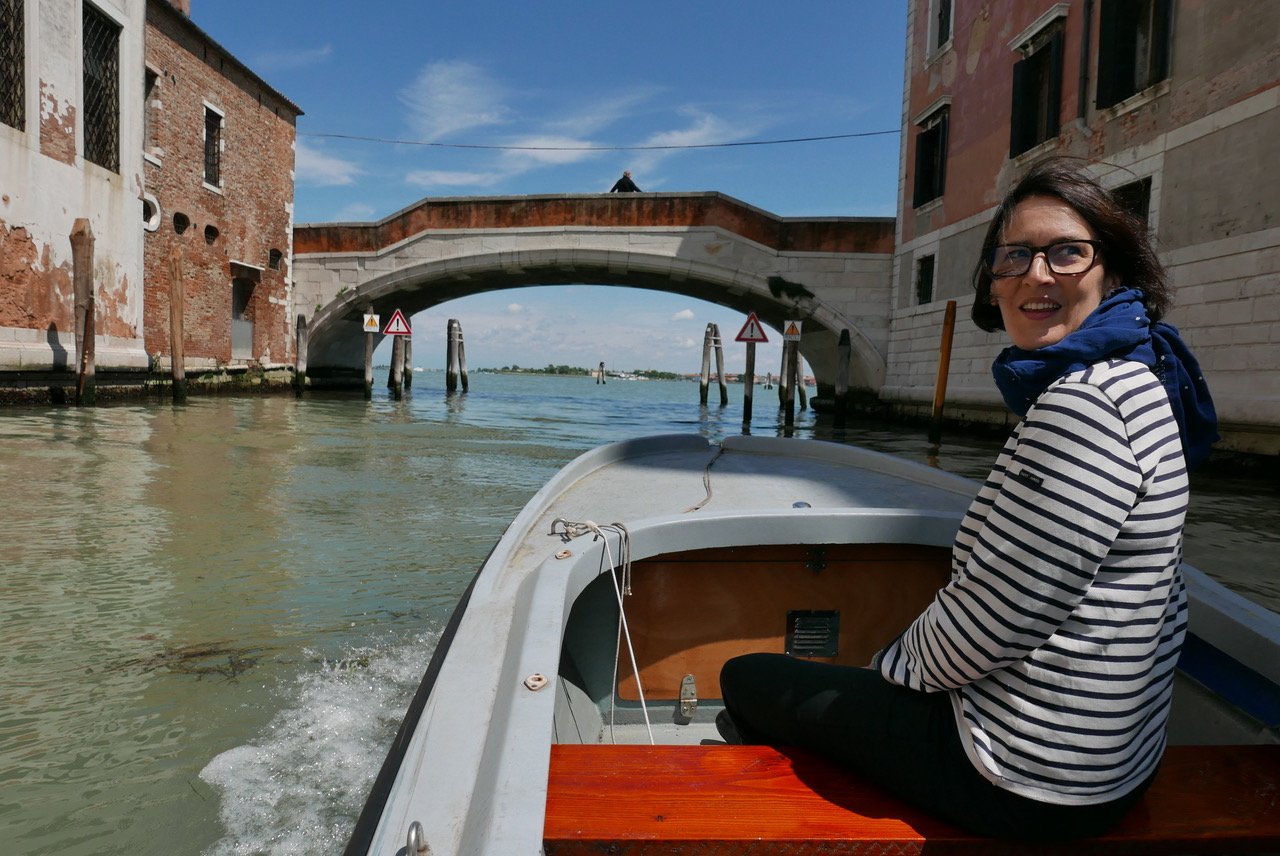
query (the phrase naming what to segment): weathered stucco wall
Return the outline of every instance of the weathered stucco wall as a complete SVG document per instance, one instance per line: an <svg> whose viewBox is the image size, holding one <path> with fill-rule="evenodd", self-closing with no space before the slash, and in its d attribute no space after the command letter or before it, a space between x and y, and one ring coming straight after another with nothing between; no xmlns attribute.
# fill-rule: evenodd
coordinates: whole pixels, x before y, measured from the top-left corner
<svg viewBox="0 0 1280 856"><path fill-rule="evenodd" d="M19 129L0 124L0 370L61 368L74 363L75 349L70 233L77 218L87 218L95 238L96 360L102 367L144 367L147 359L142 344L142 244L138 202L142 186L140 84L144 0L101 0L96 7L120 25L120 173L84 161L80 44L81 4L44 0L26 0L26 73L24 79L25 126Z"/></svg>

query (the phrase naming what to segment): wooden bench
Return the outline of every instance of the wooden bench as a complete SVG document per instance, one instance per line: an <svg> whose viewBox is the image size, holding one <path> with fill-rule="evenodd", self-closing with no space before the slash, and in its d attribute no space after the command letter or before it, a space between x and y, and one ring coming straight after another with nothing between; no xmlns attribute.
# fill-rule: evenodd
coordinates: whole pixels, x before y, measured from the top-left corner
<svg viewBox="0 0 1280 856"><path fill-rule="evenodd" d="M816 755L798 749L755 746L669 746L554 745L552 749L544 838L547 856L574 854L625 856L716 854L985 854L1153 854L1280 853L1280 746L1170 746L1155 783L1127 818L1107 836L1059 845L1034 845L978 837L959 830L887 796Z"/></svg>

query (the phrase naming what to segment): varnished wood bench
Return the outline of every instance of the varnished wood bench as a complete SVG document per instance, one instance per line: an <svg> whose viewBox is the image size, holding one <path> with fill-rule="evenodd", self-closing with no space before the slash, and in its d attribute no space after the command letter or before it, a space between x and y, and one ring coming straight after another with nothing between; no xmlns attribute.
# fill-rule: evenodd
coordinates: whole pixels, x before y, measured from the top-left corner
<svg viewBox="0 0 1280 856"><path fill-rule="evenodd" d="M970 835L891 798L817 756L801 750L751 746L648 746L554 745L552 751L544 839L547 856L574 854L629 856L715 854L985 854L1165 854L1280 853L1280 746L1170 746L1154 785L1120 826L1104 837L1052 846L1001 841Z"/></svg>

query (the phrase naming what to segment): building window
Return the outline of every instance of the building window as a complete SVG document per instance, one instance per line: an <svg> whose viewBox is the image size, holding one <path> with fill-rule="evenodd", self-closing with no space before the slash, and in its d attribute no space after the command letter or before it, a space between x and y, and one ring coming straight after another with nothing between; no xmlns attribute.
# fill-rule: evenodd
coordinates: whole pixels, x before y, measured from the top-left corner
<svg viewBox="0 0 1280 856"><path fill-rule="evenodd" d="M221 174L220 170L223 117L218 111L206 106L205 113L204 158L204 179L205 183L215 187L221 187Z"/></svg>
<svg viewBox="0 0 1280 856"><path fill-rule="evenodd" d="M119 141L120 108L119 91L119 40L121 29L114 21L89 4L84 4L83 11L82 52L83 58L84 144L85 159L118 173L120 166Z"/></svg>
<svg viewBox="0 0 1280 856"><path fill-rule="evenodd" d="M151 152L158 146L155 139L156 121L155 113L156 107L156 89L159 78L158 72L146 68L144 80L144 100L143 104L144 138L144 151Z"/></svg>
<svg viewBox="0 0 1280 856"><path fill-rule="evenodd" d="M1055 26L1032 40L1024 50L1024 58L1013 66L1010 157L1014 157L1058 135L1059 130L1064 34L1061 26Z"/></svg>
<svg viewBox="0 0 1280 856"><path fill-rule="evenodd" d="M1104 0L1100 8L1099 27L1098 77L1096 105L1099 109L1114 105L1168 77L1171 48L1171 0Z"/></svg>
<svg viewBox="0 0 1280 856"><path fill-rule="evenodd" d="M916 262L916 279L915 284L917 305L927 304L933 300L935 265L935 255L931 254L920 257Z"/></svg>
<svg viewBox="0 0 1280 856"><path fill-rule="evenodd" d="M945 186L949 108L945 106L929 115L925 121L919 124L920 129L916 137L916 153L913 198L913 207L919 207L943 195Z"/></svg>
<svg viewBox="0 0 1280 856"><path fill-rule="evenodd" d="M20 130L25 129L25 45L24 0L0 0L0 122Z"/></svg>
<svg viewBox="0 0 1280 856"><path fill-rule="evenodd" d="M282 253L279 249L272 248L269 252L268 265L271 270L280 270L282 262Z"/></svg>
<svg viewBox="0 0 1280 856"><path fill-rule="evenodd" d="M948 44L952 38L953 20L953 0L932 0L930 27L931 34L930 45L930 53L936 52Z"/></svg>
<svg viewBox="0 0 1280 856"><path fill-rule="evenodd" d="M1139 218L1146 225L1149 221L1149 215L1152 180L1149 176L1140 180L1123 185L1113 189L1112 193L1121 206Z"/></svg>
<svg viewBox="0 0 1280 856"><path fill-rule="evenodd" d="M232 282L231 332L232 336L231 355L233 359L253 359L253 349L254 327L252 309L252 301L255 283L250 279L237 277Z"/></svg>

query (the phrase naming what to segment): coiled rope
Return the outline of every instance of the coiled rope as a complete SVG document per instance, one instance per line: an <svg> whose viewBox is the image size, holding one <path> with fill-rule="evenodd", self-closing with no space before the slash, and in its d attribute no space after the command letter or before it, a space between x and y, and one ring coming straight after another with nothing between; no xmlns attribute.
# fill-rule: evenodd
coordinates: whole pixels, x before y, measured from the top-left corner
<svg viewBox="0 0 1280 856"><path fill-rule="evenodd" d="M603 559L607 560L611 580L613 584L619 611L619 619L613 670L612 687L617 687L622 642L625 638L627 650L636 684L641 710L650 744L655 744L655 740L630 632L625 613L624 596L631 595L631 555L630 534L624 524L616 522L602 525L590 520L579 522L558 518L552 522L551 531L556 534L558 525L566 541L591 533L603 541ZM610 715L609 720L610 740L616 743L614 732L617 692L610 692ZM614 560L607 533L615 534L618 538L618 562Z"/></svg>

